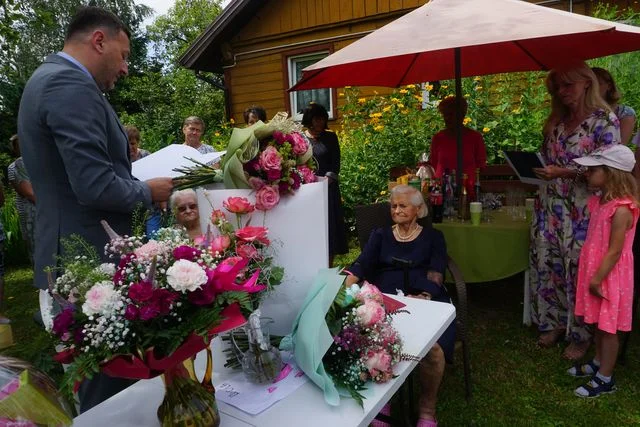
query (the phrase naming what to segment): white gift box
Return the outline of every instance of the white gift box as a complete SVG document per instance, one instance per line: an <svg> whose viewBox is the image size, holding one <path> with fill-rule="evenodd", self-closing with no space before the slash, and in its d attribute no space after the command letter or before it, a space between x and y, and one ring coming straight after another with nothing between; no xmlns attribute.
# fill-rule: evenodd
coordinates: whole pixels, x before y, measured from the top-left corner
<svg viewBox="0 0 640 427"><path fill-rule="evenodd" d="M295 194L282 197L276 207L267 212L255 211L251 214L251 225L268 227L271 246L274 252L274 265L282 266L285 271L283 282L270 294L265 297L260 308L263 315L274 319L275 323L270 329L273 334L282 335L290 333L293 322L311 285L314 278L319 269L328 267L329 258L328 227L328 183L325 178L318 182L302 185ZM213 209L221 209L231 223L235 225L235 215L230 213L223 208L223 201L230 197L246 197L251 203L255 203L255 190L225 189L221 183L197 189L199 210L202 229L205 233ZM243 226L247 220L249 215L243 215Z"/></svg>

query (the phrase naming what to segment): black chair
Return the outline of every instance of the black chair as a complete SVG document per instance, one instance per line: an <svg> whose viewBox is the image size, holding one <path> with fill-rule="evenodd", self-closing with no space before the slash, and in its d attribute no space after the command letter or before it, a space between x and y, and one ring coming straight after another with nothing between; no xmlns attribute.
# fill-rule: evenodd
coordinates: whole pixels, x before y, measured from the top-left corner
<svg viewBox="0 0 640 427"><path fill-rule="evenodd" d="M468 320L467 288L461 273L455 262L449 256L448 261L447 269L454 282L456 294L456 332L457 338L462 344L465 387L465 398L470 401L472 394L470 364L470 353L467 328ZM355 211L356 227L359 244L362 250L367 242L372 231L377 228L394 225L391 216L389 202L368 205L356 206ZM431 216L427 216L418 220L418 223L424 227L432 227Z"/></svg>

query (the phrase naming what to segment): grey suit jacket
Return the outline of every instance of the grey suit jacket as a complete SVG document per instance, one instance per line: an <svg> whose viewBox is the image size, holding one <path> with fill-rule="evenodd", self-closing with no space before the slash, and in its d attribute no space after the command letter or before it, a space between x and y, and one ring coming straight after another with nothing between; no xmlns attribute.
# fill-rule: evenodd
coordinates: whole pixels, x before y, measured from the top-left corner
<svg viewBox="0 0 640 427"><path fill-rule="evenodd" d="M48 284L44 268L55 265L62 248L59 240L76 233L91 243L102 257L108 239L100 224L101 219L107 220L114 230L121 234L131 234L131 212L141 203L147 207L151 207L151 194L147 184L136 180L131 174L127 136L115 112L93 79L77 66L58 55L50 55L31 77L26 86L21 100L18 119L18 132L22 155L32 183L36 198L36 210L34 270L36 287L46 288Z"/></svg>

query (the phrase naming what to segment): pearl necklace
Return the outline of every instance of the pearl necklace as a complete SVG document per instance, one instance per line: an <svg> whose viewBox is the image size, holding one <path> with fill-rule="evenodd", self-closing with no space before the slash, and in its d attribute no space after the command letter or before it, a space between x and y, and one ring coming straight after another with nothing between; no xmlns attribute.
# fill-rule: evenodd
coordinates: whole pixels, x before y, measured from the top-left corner
<svg viewBox="0 0 640 427"><path fill-rule="evenodd" d="M412 240L415 236L418 231L422 228L420 225L416 224L416 226L408 235L404 236L401 234L399 226L397 224L393 226L396 234L397 240L404 242Z"/></svg>

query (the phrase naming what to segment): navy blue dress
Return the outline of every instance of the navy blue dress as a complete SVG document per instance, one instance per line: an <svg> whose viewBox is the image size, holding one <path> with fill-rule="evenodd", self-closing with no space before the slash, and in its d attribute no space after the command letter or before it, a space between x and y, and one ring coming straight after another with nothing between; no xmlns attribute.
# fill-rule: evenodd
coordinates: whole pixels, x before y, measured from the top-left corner
<svg viewBox="0 0 640 427"><path fill-rule="evenodd" d="M337 181L331 180L329 184L328 193L328 217L329 239L329 248L330 256L347 253L348 249L346 231L339 184ZM317 176L326 176L327 172L332 172L339 176L340 170L340 149L338 139L335 133L328 131L324 131L316 138L311 138L305 133L305 137L309 140L313 150L313 155L319 168L315 171Z"/></svg>
<svg viewBox="0 0 640 427"><path fill-rule="evenodd" d="M433 301L452 303L445 287L437 284L427 278L427 271L434 271L444 274L447 263L447 255L445 241L442 232L430 227L424 227L416 239L409 242L400 242L395 239L391 226L377 229L372 232L368 242L360 255L348 271L361 279L365 279L376 286L384 293L396 294L396 290L401 290L407 295L428 292ZM443 350L447 361L452 363L455 340L455 321L442 334L438 342ZM404 284L404 268L392 259L396 258L411 262L411 266L407 266L409 275L408 288Z"/></svg>

